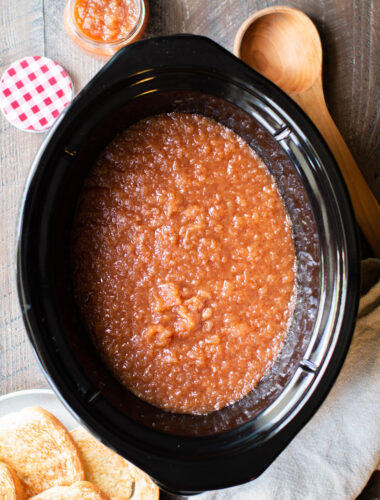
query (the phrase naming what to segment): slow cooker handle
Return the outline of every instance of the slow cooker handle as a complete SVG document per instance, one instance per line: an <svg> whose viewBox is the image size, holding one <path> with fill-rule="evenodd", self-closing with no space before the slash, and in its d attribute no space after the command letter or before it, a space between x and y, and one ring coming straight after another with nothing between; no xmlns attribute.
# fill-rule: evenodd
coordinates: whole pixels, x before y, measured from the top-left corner
<svg viewBox="0 0 380 500"><path fill-rule="evenodd" d="M155 70L172 66L178 68L178 60L184 60L184 67L195 67L209 71L241 77L244 64L232 54L212 40L206 37L188 34L180 34L139 41L126 46L116 53L91 81L89 85L100 88L104 91L104 85L111 86L121 82L126 79L141 72L148 72L153 60ZM268 87L268 80L255 71L258 79L255 84L262 82L264 87ZM252 79L252 68L246 66L247 79Z"/></svg>

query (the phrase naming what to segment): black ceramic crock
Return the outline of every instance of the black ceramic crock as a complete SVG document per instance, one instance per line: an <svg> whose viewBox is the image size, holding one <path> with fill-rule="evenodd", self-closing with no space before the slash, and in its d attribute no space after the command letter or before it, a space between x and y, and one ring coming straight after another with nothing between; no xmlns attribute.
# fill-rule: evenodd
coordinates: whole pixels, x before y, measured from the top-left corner
<svg viewBox="0 0 380 500"><path fill-rule="evenodd" d="M75 416L102 441L151 475L159 485L170 491L186 494L235 485L255 478L266 469L315 412L329 391L341 367L351 339L358 303L359 259L356 229L348 194L335 162L319 133L301 110L279 89L214 42L199 36L179 35L141 41L119 51L78 95L48 135L34 162L22 203L18 237L17 274L20 303L28 334L42 368L54 390ZM250 394L234 405L205 416L167 414L137 398L115 380L99 358L83 326L74 301L70 276L70 232L77 199L85 177L98 154L118 131L147 116L173 110L199 113L214 118L237 132L259 153L275 178L292 222L298 263L296 308L289 335L273 367Z"/></svg>

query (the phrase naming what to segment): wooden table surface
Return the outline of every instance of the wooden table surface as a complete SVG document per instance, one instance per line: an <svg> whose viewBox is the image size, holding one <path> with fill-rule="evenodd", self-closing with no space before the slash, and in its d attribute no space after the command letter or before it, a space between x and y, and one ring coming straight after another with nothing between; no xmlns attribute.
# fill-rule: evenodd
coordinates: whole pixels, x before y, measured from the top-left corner
<svg viewBox="0 0 380 500"><path fill-rule="evenodd" d="M380 116L378 104L380 100L380 62L379 53L380 21L380 0L293 0L289 2L258 0L150 0L151 14L145 37L183 32L201 34L210 37L231 51L234 37L239 26L249 15L262 8L283 3L299 8L310 15L320 31L324 52L324 83L327 103L333 117L376 197L380 202ZM23 187L32 161L45 135L20 131L12 127L2 115L0 121L0 353L0 395L22 389L46 387L47 383L39 368L27 339L18 304L15 279L15 233L17 214ZM65 0L1 0L0 5L0 73L13 61L26 55L45 55L58 61L71 75L77 93L104 63L81 52L66 36L62 21Z"/></svg>

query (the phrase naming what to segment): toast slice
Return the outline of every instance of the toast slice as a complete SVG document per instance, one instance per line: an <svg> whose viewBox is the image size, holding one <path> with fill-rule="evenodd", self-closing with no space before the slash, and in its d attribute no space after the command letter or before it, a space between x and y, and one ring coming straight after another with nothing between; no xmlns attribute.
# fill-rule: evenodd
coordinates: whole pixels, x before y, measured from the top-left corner
<svg viewBox="0 0 380 500"><path fill-rule="evenodd" d="M30 500L111 500L108 496L104 494L101 490L91 483L87 481L81 481L74 483L70 486L60 486L51 488L31 498Z"/></svg>
<svg viewBox="0 0 380 500"><path fill-rule="evenodd" d="M86 479L90 481L96 485L110 497L118 497L125 500L131 499L136 500L158 500L159 496L159 487L142 471L108 448L81 427L71 430L71 434L77 446L81 453L85 469Z"/></svg>
<svg viewBox="0 0 380 500"><path fill-rule="evenodd" d="M23 485L16 473L10 466L0 461L0 498L8 500L26 500L26 497Z"/></svg>
<svg viewBox="0 0 380 500"><path fill-rule="evenodd" d="M68 486L77 481L85 480L84 469L80 454L70 434L57 418L45 409L38 407L28 407L16 413L12 413L0 418L0 460L11 466L21 480L25 487L25 493L29 497L55 486Z"/></svg>

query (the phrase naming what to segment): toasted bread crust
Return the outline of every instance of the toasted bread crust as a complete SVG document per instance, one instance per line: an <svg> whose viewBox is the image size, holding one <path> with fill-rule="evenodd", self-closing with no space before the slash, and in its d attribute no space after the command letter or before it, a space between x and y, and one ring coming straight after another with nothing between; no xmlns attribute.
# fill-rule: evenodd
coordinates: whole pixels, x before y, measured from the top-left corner
<svg viewBox="0 0 380 500"><path fill-rule="evenodd" d="M0 418L0 459L12 467L25 485L26 495L30 497L55 486L68 486L77 481L81 481L85 479L84 469L80 454L69 432L57 418L45 409L38 407L28 407L17 413L12 413Z"/></svg>
<svg viewBox="0 0 380 500"><path fill-rule="evenodd" d="M21 481L18 477L15 471L8 465L0 461L0 498L8 500L26 500L24 488Z"/></svg>
<svg viewBox="0 0 380 500"><path fill-rule="evenodd" d="M93 484L87 481L80 481L68 486L60 486L51 488L31 498L30 500L109 500L111 499Z"/></svg>
<svg viewBox="0 0 380 500"><path fill-rule="evenodd" d="M108 448L81 427L70 432L75 442L81 453L85 469L87 479L92 482L108 495L114 498L118 498L126 500L130 498L141 500L158 500L159 496L159 489L145 473Z"/></svg>

